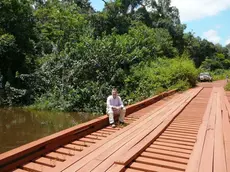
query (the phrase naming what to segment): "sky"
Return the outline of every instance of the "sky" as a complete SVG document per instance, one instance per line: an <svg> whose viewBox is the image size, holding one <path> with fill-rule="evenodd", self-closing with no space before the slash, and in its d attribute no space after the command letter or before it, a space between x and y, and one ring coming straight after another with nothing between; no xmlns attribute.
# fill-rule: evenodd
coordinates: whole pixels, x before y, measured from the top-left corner
<svg viewBox="0 0 230 172"><path fill-rule="evenodd" d="M181 22L187 25L186 32L192 31L195 35L208 40L214 43L219 43L224 46L230 43L230 0L171 0L171 4L179 9ZM104 2L101 0L90 0L92 5L96 11L101 11L104 6Z"/></svg>

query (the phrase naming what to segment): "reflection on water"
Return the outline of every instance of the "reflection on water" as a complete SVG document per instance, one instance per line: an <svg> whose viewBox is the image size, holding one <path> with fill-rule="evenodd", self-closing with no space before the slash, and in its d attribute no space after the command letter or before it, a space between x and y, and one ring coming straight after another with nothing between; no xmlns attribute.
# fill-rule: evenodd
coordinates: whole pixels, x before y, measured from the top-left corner
<svg viewBox="0 0 230 172"><path fill-rule="evenodd" d="M54 112L32 111L26 110L18 108L0 108L0 153L7 151L27 143L38 139L56 132L70 127L97 117L97 116L90 115L85 113L73 113L75 112L67 113Z"/></svg>

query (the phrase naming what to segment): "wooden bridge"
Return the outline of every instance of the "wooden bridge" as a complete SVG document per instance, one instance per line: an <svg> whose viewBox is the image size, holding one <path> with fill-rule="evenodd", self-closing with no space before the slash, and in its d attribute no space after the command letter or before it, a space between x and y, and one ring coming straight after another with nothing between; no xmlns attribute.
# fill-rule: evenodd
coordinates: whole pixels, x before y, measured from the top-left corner
<svg viewBox="0 0 230 172"><path fill-rule="evenodd" d="M166 92L128 107L125 121L127 125L123 126L119 125L115 128L108 126L108 118L106 115L52 135L7 152L0 155L0 171L29 172L27 171L40 172L73 172L78 171L87 172L92 171L96 172L111 171L116 172L120 171L135 172L147 171L158 172L230 172L230 122L229 124L230 107L228 96L220 83L205 84L181 93L179 93L174 90Z"/></svg>

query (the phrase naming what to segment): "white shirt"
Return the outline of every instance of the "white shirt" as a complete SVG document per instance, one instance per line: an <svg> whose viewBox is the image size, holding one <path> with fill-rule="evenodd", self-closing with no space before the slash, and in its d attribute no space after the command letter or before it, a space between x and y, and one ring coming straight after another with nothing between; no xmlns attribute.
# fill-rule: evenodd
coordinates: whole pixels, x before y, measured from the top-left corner
<svg viewBox="0 0 230 172"><path fill-rule="evenodd" d="M110 95L107 99L107 111L109 111L113 109L111 108L115 106L116 107L122 107L123 109L124 106L122 101L120 97L121 96L118 96L114 99L112 95Z"/></svg>

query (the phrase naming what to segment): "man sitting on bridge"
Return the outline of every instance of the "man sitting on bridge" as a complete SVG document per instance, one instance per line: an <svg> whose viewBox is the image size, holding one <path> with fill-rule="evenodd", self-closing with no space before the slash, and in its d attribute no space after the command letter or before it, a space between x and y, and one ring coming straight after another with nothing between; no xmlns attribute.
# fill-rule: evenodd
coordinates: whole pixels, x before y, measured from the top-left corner
<svg viewBox="0 0 230 172"><path fill-rule="evenodd" d="M114 128L116 126L114 120L114 115L119 114L119 120L120 124L124 124L124 119L126 110L121 99L118 95L117 89L113 88L115 89L112 89L112 95L110 95L107 99L107 108L106 110L109 117L109 121L110 125Z"/></svg>

